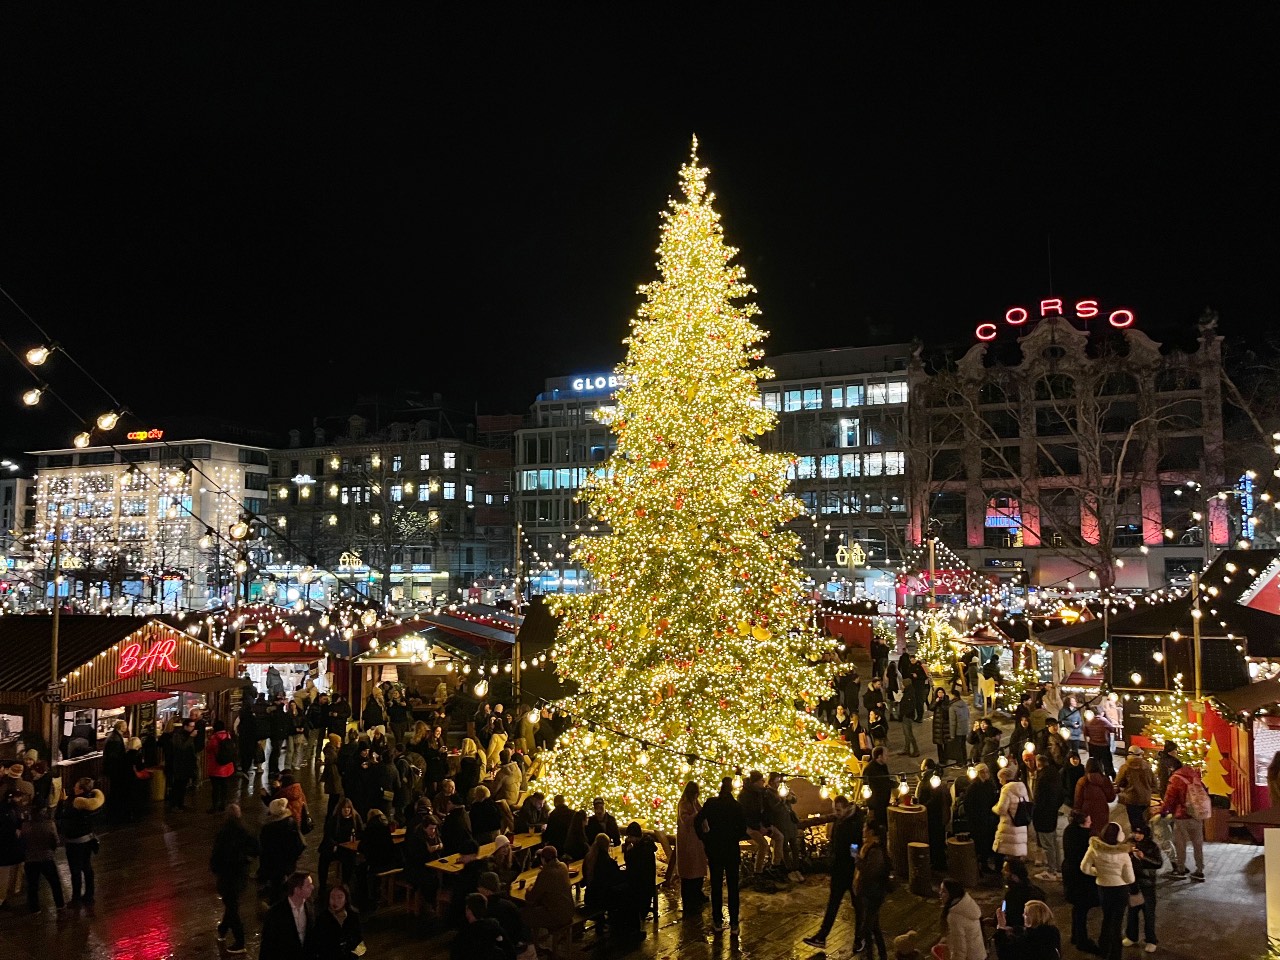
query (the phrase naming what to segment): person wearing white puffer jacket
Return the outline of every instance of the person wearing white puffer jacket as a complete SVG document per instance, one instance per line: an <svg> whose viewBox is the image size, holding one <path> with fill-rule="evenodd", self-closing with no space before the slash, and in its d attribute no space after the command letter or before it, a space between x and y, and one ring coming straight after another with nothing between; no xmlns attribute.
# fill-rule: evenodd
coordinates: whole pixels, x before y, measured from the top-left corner
<svg viewBox="0 0 1280 960"><path fill-rule="evenodd" d="M1013 764L1000 768L998 778L1002 785L998 801L991 809L999 818L992 849L1001 863L1005 856L1021 860L1027 856L1028 825L1015 825L1013 818L1020 801L1030 801L1030 796L1026 785L1017 779L1018 771Z"/></svg>
<svg viewBox="0 0 1280 960"><path fill-rule="evenodd" d="M1125 838L1119 823L1112 821L1105 826L1100 835L1092 838L1080 866L1081 872L1095 877L1103 914L1099 943L1103 957L1109 960L1120 960L1122 953L1122 936L1124 919L1128 904L1128 890L1136 880L1131 855L1132 845L1123 842Z"/></svg>

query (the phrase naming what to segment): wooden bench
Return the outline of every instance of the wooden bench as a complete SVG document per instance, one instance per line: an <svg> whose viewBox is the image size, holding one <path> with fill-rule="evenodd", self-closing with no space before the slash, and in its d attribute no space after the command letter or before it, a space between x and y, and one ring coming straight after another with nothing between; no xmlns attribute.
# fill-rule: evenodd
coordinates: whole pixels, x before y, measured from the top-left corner
<svg viewBox="0 0 1280 960"><path fill-rule="evenodd" d="M376 873L379 883L379 906L390 907L396 904L395 892L397 888L396 880L403 872L403 867L397 867Z"/></svg>

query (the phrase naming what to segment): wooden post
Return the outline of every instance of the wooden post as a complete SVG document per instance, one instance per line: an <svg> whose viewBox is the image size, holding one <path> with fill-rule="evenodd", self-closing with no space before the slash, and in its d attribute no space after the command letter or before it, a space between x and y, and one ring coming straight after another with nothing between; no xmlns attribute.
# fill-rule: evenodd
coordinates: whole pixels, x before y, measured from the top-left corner
<svg viewBox="0 0 1280 960"><path fill-rule="evenodd" d="M899 877L907 877L909 872L908 843L918 841L928 844L928 828L927 817L924 806L916 803L909 806L889 806L888 814L887 847L895 874Z"/></svg>
<svg viewBox="0 0 1280 960"><path fill-rule="evenodd" d="M928 842L913 841L908 843L908 883L910 891L915 895L926 898L934 897L936 891L933 883L930 851Z"/></svg>
<svg viewBox="0 0 1280 960"><path fill-rule="evenodd" d="M978 876L975 842L967 835L949 837L946 841L946 850L948 874L960 881L968 888L974 887L978 882Z"/></svg>

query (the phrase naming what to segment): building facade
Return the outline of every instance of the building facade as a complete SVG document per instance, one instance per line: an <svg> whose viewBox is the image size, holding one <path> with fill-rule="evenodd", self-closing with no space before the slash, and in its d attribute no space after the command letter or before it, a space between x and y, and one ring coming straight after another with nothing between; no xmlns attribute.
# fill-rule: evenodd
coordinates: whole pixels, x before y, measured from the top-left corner
<svg viewBox="0 0 1280 960"><path fill-rule="evenodd" d="M34 516L28 539L30 568L39 604L53 601L55 570L63 579L57 595L86 608L152 612L213 607L238 588L237 562L259 546L255 531L233 543L228 530L247 512L260 512L267 503L268 451L264 448L203 439L165 441L160 430L138 431L123 445L35 451Z"/></svg>
<svg viewBox="0 0 1280 960"><path fill-rule="evenodd" d="M1204 566L1207 551L1230 543L1228 482L1224 465L1220 340L1211 317L1201 321L1197 350L1166 349L1133 326L1132 312L1117 311L1108 325L1063 315L1056 310L1028 325L1027 311L1011 307L1008 322L1027 332L1001 341L994 323L978 327L978 341L958 361L930 366L917 349L909 366L911 539L938 537L978 570L1048 588L1109 586L1135 590L1158 588Z"/></svg>
<svg viewBox="0 0 1280 960"><path fill-rule="evenodd" d="M905 458L909 344L798 352L765 359L776 377L760 383L761 403L778 414L778 427L761 439L767 449L792 452L797 456L789 471L793 490L811 516L791 522L801 539L803 564L817 582L845 595L866 594L892 601L892 566L907 545L908 517ZM568 545L580 534L585 505L574 499L590 471L600 467L615 450L615 437L596 414L611 404L618 380L609 372L550 378L530 409L531 425L515 433L516 512L528 582L534 592L572 591L583 587L583 572L573 565Z"/></svg>

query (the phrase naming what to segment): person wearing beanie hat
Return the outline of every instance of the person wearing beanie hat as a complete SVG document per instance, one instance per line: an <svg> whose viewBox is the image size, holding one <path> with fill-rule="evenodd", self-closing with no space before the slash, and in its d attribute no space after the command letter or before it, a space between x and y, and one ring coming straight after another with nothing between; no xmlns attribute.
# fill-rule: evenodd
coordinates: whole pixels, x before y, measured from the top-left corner
<svg viewBox="0 0 1280 960"><path fill-rule="evenodd" d="M290 813L288 799L278 796L268 804L266 817L259 831L260 856L258 877L260 894L269 907L281 899L286 878L296 869L297 861L306 848L296 820Z"/></svg>

